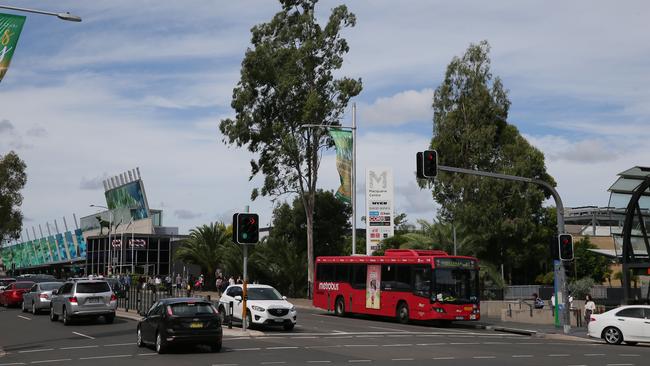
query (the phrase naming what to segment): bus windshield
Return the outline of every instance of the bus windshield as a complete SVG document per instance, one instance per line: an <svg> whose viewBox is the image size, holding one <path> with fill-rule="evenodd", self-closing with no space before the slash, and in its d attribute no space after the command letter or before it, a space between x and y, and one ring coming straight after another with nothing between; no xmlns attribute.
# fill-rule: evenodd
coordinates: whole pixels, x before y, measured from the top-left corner
<svg viewBox="0 0 650 366"><path fill-rule="evenodd" d="M434 271L434 283L432 295L432 301L437 302L460 304L465 303L478 303L478 271L473 269L445 268L439 268Z"/></svg>

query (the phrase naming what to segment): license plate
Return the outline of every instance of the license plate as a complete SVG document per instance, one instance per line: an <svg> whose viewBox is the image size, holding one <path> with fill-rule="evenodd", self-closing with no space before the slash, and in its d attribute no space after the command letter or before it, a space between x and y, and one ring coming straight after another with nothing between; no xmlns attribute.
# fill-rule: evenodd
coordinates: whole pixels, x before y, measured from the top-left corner
<svg viewBox="0 0 650 366"><path fill-rule="evenodd" d="M458 316L457 315L456 320L464 320L464 317L462 316Z"/></svg>
<svg viewBox="0 0 650 366"><path fill-rule="evenodd" d="M193 329L199 328L203 328L203 323L197 322L195 322L190 324L190 328L195 328Z"/></svg>
<svg viewBox="0 0 650 366"><path fill-rule="evenodd" d="M92 297L94 298L88 298L87 303L96 304L96 303L100 303L100 298L96 297Z"/></svg>

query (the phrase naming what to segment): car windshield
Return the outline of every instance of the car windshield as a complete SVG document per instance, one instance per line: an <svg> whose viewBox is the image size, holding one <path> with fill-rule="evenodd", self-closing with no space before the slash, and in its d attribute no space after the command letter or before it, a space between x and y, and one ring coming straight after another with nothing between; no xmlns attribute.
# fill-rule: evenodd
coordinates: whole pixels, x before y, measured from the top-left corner
<svg viewBox="0 0 650 366"><path fill-rule="evenodd" d="M28 289L32 287L34 283L32 282L19 282L15 283L15 288L20 289Z"/></svg>
<svg viewBox="0 0 650 366"><path fill-rule="evenodd" d="M110 288L107 282L89 282L85 283L78 283L76 293L94 293L111 292Z"/></svg>
<svg viewBox="0 0 650 366"><path fill-rule="evenodd" d="M208 303L191 303L179 303L168 305L168 308L170 308L173 315L180 316L192 316L202 314L216 314L216 311L212 305Z"/></svg>
<svg viewBox="0 0 650 366"><path fill-rule="evenodd" d="M469 269L447 268L443 268L434 270L434 286L432 294L432 301L461 304L464 303L478 303L478 271Z"/></svg>
<svg viewBox="0 0 650 366"><path fill-rule="evenodd" d="M6 286L10 284L11 283L15 282L15 280L0 280L0 286Z"/></svg>
<svg viewBox="0 0 650 366"><path fill-rule="evenodd" d="M64 283L52 282L50 283L42 283L41 282L40 287L42 291L49 291L60 288L63 284Z"/></svg>
<svg viewBox="0 0 650 366"><path fill-rule="evenodd" d="M282 300L282 297L278 291L273 288L250 288L246 291L248 291L248 300Z"/></svg>

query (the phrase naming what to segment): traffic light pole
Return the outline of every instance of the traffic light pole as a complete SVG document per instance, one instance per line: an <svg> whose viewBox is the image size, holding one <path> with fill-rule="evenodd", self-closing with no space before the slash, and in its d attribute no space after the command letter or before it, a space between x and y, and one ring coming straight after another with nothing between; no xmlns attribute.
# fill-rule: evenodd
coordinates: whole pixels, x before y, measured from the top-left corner
<svg viewBox="0 0 650 366"><path fill-rule="evenodd" d="M564 233L564 210L562 201L560 195L552 185L542 180L524 177L496 173L453 167L438 165L438 170L442 171L501 179L536 184L541 186L548 190L552 195L555 201L557 213L557 226L558 234ZM562 274L558 277L558 272L554 270L555 291L554 289L555 307L555 314L558 314L559 307L558 286L561 283L562 301L564 305L561 319L561 323L565 334L568 334L570 330L570 317L569 300L566 275L564 277L564 261L560 261L560 271Z"/></svg>

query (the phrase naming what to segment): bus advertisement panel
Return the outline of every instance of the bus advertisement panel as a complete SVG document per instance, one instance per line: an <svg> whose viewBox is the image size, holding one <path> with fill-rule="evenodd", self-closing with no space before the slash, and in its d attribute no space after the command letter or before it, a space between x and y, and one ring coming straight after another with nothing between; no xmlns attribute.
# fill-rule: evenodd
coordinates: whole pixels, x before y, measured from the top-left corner
<svg viewBox="0 0 650 366"><path fill-rule="evenodd" d="M449 256L446 252L431 250L398 250L386 250L385 256L362 256L318 257L316 263L316 277L314 283L313 306L335 312L338 316L353 313L393 317L403 323L413 320L466 321L480 320L480 312L478 262L477 258L458 256Z"/></svg>

